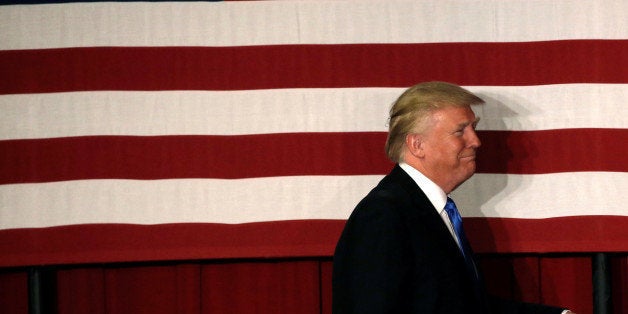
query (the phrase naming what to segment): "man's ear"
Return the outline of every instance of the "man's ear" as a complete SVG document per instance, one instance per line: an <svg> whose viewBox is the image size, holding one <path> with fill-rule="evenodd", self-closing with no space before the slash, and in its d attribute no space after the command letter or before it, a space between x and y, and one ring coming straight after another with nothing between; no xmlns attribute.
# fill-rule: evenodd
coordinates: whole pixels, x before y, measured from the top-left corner
<svg viewBox="0 0 628 314"><path fill-rule="evenodd" d="M423 151L423 145L422 136L419 134L415 133L411 133L407 135L406 136L405 141L406 149L410 154L417 158L419 158L423 157L424 152Z"/></svg>

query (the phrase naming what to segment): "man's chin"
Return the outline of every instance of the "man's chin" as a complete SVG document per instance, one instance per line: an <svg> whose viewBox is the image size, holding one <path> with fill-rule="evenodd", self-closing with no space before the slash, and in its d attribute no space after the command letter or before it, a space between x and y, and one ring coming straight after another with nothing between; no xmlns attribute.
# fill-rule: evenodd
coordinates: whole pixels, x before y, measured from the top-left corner
<svg viewBox="0 0 628 314"><path fill-rule="evenodd" d="M461 166L465 167L466 171L470 171L472 175L474 171L475 173L476 168L476 164L475 157L467 157L461 159Z"/></svg>
<svg viewBox="0 0 628 314"><path fill-rule="evenodd" d="M473 164L468 166L466 173L464 181L468 180L468 179L474 175L476 169L475 162L473 162Z"/></svg>

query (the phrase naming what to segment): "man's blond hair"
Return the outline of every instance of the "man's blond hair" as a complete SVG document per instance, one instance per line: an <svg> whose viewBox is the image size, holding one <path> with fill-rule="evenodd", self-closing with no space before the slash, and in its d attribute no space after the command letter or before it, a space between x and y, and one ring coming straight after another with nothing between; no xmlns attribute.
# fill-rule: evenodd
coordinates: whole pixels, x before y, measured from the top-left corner
<svg viewBox="0 0 628 314"><path fill-rule="evenodd" d="M389 132L385 147L388 158L394 162L401 162L404 148L405 138L409 133L423 133L428 125L427 121L433 111L446 107L452 106L457 107L480 104L485 103L482 99L465 89L457 85L444 82L426 82L418 84L407 89L395 102L390 109L389 126Z"/></svg>

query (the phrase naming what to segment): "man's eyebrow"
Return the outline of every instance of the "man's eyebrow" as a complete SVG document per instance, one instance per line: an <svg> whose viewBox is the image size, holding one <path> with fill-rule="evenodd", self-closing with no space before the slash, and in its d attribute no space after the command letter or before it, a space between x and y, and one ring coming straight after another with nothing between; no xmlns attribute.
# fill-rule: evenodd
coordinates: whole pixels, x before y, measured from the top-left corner
<svg viewBox="0 0 628 314"><path fill-rule="evenodd" d="M480 120L480 117L477 117L476 119L470 122L464 122L459 124L458 127L463 128L469 125L473 125L474 126L478 124Z"/></svg>

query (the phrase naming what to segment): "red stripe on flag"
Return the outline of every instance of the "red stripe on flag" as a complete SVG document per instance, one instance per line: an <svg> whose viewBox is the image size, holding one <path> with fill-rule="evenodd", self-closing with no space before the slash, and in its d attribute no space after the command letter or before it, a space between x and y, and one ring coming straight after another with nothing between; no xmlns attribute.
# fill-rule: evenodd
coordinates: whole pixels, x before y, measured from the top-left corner
<svg viewBox="0 0 628 314"><path fill-rule="evenodd" d="M0 94L101 90L231 90L293 88L373 87L406 87L421 81L440 80L455 82L461 85L526 85L572 83L628 83L628 59L624 52L628 50L628 40L570 40L556 41L500 43L367 44L327 45L289 45L222 47L98 47L0 51L0 75L5 79L0 81Z"/></svg>
<svg viewBox="0 0 628 314"><path fill-rule="evenodd" d="M533 252L628 252L628 216L570 216L541 219L493 218L464 218L465 230L469 235L470 242L475 251L480 253Z"/></svg>
<svg viewBox="0 0 628 314"><path fill-rule="evenodd" d="M609 171L624 172L628 171L628 164L625 157L628 140L628 129L556 129L554 130L530 131L483 131L478 133L483 144L478 152L477 164L478 172L489 173L537 174L563 172L586 171Z"/></svg>
<svg viewBox="0 0 628 314"><path fill-rule="evenodd" d="M383 149L386 134L379 133L286 133L276 134L233 136L164 136L150 137L104 136L5 141L0 143L0 183L39 182L84 179L124 178L131 179L203 178L219 178L228 179L298 175L337 175L386 173L393 165L387 161ZM352 155L360 158L345 158ZM379 153L371 152L374 147Z"/></svg>
<svg viewBox="0 0 628 314"><path fill-rule="evenodd" d="M392 163L386 159L383 149L386 134L382 132L351 133L290 133L232 136L102 136L0 141L0 184L42 182L88 179L159 179L182 178L222 178L227 179L307 175L352 175L385 174L391 169ZM479 131L483 144L478 157L478 172L493 173L532 174L581 171L628 171L628 165L625 161L624 147L628 140L628 129L563 129L544 131Z"/></svg>
<svg viewBox="0 0 628 314"><path fill-rule="evenodd" d="M172 260L235 258L331 256L344 224L345 220L299 220L238 224L178 224L144 225L106 224L75 225L45 228L0 230L0 251L2 255L0 267L32 265ZM557 218L537 219L465 218L465 227L474 248L477 253L574 252L624 252L628 250L628 216L575 216Z"/></svg>

